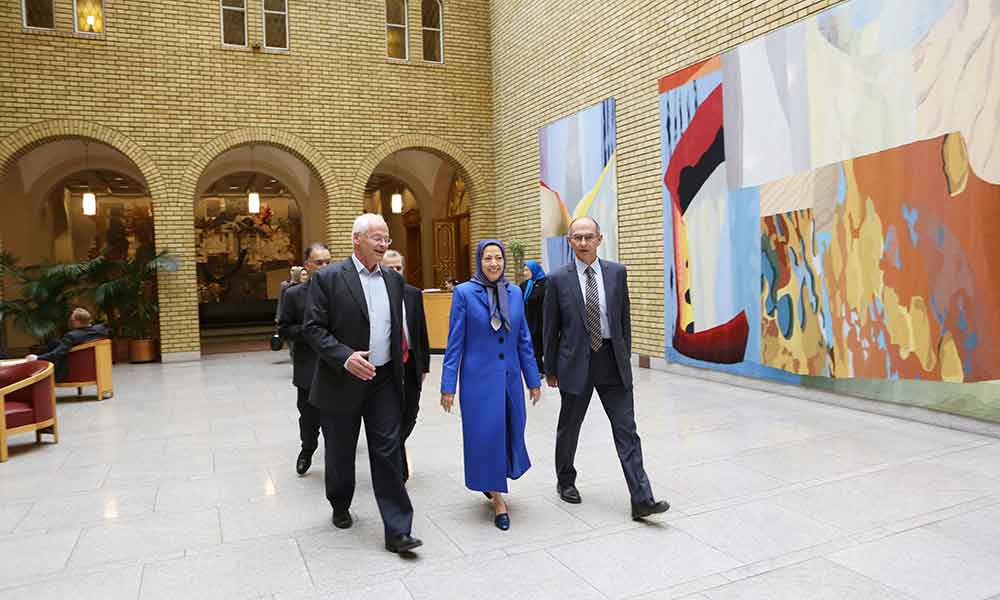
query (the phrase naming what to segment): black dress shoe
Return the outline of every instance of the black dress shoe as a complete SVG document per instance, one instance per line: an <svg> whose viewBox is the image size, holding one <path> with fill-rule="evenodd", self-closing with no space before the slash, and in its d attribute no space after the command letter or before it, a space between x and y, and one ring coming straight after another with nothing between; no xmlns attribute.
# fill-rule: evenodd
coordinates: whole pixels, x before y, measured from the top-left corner
<svg viewBox="0 0 1000 600"><path fill-rule="evenodd" d="M483 493L487 499L492 500L492 496L491 492L484 491Z"/></svg>
<svg viewBox="0 0 1000 600"><path fill-rule="evenodd" d="M307 472L311 465L313 451L305 450L303 449L298 456L296 463L296 473L301 476Z"/></svg>
<svg viewBox="0 0 1000 600"><path fill-rule="evenodd" d="M388 538L387 537L385 544L386 549L391 552L398 553L409 552L423 544L421 540L408 534L401 534Z"/></svg>
<svg viewBox="0 0 1000 600"><path fill-rule="evenodd" d="M558 492L561 499L567 503L576 504L583 502L579 492L575 486L572 485L564 487L558 487Z"/></svg>
<svg viewBox="0 0 1000 600"><path fill-rule="evenodd" d="M495 516L495 526L499 529L505 531L510 528L510 519L508 513L502 513Z"/></svg>
<svg viewBox="0 0 1000 600"><path fill-rule="evenodd" d="M334 526L341 529L346 529L351 527L353 523L353 520L350 514L349 510L337 511L339 510L334 509L332 519Z"/></svg>
<svg viewBox="0 0 1000 600"><path fill-rule="evenodd" d="M670 507L669 503L665 501L648 500L648 501L638 504L632 503L632 518L635 520L643 518L652 515L666 512Z"/></svg>

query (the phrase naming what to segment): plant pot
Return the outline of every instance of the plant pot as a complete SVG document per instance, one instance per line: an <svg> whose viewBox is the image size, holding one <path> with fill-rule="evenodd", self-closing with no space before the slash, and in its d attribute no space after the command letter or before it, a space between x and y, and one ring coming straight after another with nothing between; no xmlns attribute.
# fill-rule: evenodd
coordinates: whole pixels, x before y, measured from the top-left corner
<svg viewBox="0 0 1000 600"><path fill-rule="evenodd" d="M149 339L129 340L129 360L133 363L153 362L156 358L156 345L155 340Z"/></svg>
<svg viewBox="0 0 1000 600"><path fill-rule="evenodd" d="M112 345L113 351L112 355L113 363L115 364L128 362L130 355L130 345L131 339L123 337L117 337L112 339Z"/></svg>

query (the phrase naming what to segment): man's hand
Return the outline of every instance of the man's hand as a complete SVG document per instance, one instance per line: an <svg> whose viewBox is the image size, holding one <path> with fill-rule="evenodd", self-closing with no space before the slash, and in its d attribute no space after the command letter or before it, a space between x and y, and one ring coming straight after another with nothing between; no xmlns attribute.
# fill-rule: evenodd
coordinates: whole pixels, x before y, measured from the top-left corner
<svg viewBox="0 0 1000 600"><path fill-rule="evenodd" d="M422 386L425 381L427 374L428 373L424 372L421 375L421 384Z"/></svg>
<svg viewBox="0 0 1000 600"><path fill-rule="evenodd" d="M446 412L450 413L454 402L454 394L442 393L440 402L442 407Z"/></svg>
<svg viewBox="0 0 1000 600"><path fill-rule="evenodd" d="M536 405L540 401L541 395L541 390L540 385L539 387L531 388L529 391L530 397L532 402L532 406Z"/></svg>
<svg viewBox="0 0 1000 600"><path fill-rule="evenodd" d="M371 351L355 351L348 359L345 364L346 370L356 377L364 381L369 381L373 379L376 371L375 366L367 360Z"/></svg>
<svg viewBox="0 0 1000 600"><path fill-rule="evenodd" d="M547 375L546 378L547 385L551 388L558 388L558 379L556 375Z"/></svg>

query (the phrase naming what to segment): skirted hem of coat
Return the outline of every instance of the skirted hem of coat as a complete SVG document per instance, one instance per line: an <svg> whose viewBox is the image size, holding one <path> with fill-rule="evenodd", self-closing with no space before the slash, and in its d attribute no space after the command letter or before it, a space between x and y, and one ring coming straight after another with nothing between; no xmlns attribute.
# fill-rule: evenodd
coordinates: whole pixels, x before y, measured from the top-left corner
<svg viewBox="0 0 1000 600"><path fill-rule="evenodd" d="M521 290L515 285L506 285L511 319L511 330L494 331L491 325L486 289L468 281L456 287L453 294L449 327L449 333L442 374L441 393L455 393L458 381L462 383L459 398L461 410L466 487L472 490L507 492L507 480L521 477L531 466L524 438L526 419L524 385L533 388L540 386L540 378L533 352L531 337L525 317Z"/></svg>

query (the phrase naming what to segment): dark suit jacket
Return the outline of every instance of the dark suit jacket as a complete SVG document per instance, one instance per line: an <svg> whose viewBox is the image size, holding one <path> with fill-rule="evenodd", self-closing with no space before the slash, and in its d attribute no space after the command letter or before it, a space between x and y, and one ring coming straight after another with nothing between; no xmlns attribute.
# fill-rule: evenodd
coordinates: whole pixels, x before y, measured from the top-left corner
<svg viewBox="0 0 1000 600"><path fill-rule="evenodd" d="M109 337L109 333L105 325L98 324L82 328L72 329L65 334L58 343L53 346L43 354L38 355L38 359L53 363L57 381L64 380L66 373L66 366L65 359L73 347L88 342Z"/></svg>
<svg viewBox="0 0 1000 600"><path fill-rule="evenodd" d="M535 282L533 287L531 297L525 301L525 315L532 339L533 347L539 371L544 373L544 331L543 327L544 317L544 301L547 293L548 277ZM523 293L526 289L527 282L520 284Z"/></svg>
<svg viewBox="0 0 1000 600"><path fill-rule="evenodd" d="M311 386L316 366L317 359L316 354L306 340L303 327L309 283L291 286L284 292L279 316L278 331L280 336L285 339L296 343L293 355L293 383L297 388L307 389Z"/></svg>
<svg viewBox="0 0 1000 600"><path fill-rule="evenodd" d="M544 362L546 375L557 375L560 390L573 394L581 394L586 387L589 373L589 361L580 359L590 354L590 340L585 321L586 317L584 300L574 260L567 265L556 269L547 276L549 282L544 305ZM600 260L605 292L612 349L622 382L627 390L632 388L630 303L625 266L615 262Z"/></svg>
<svg viewBox="0 0 1000 600"><path fill-rule="evenodd" d="M410 360L413 361L418 373L427 373L430 369L430 352L425 315L422 299L422 290L406 283L404 290L404 301L406 310L407 326L410 335L409 344ZM421 389L422 383L419 376L416 381L417 390Z"/></svg>
<svg viewBox="0 0 1000 600"><path fill-rule="evenodd" d="M364 382L348 372L344 365L353 352L368 350L370 327L367 305L360 279L352 258L324 267L314 274L308 289L304 327L305 338L317 354L318 360L310 390L309 402L320 409L333 412L350 413L360 411L369 382ZM402 276L390 269L382 269L387 289L391 315L390 352L393 368L393 381L401 403L403 386L402 341L402 307L404 282Z"/></svg>

